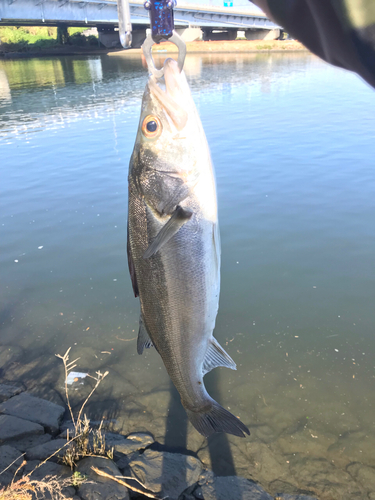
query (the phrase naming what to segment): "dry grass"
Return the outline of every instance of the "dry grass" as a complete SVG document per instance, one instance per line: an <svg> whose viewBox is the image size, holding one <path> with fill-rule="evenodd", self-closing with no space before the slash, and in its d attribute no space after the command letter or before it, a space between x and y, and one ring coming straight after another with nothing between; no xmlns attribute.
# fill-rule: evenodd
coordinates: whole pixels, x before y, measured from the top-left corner
<svg viewBox="0 0 375 500"><path fill-rule="evenodd" d="M104 374L99 371L96 372L96 377L89 375L88 376L95 380L95 384L91 391L81 406L77 416L75 417L71 406L67 381L69 372L77 366L76 362L81 358L77 358L73 361L69 362L69 353L71 348L69 348L63 356L58 354L55 355L62 360L64 366L65 378L65 393L66 401L74 427L73 436L69 437L69 428L67 431L67 436L68 442L66 452L62 460L64 464L68 465L73 469L77 461L82 458L88 456L107 456L113 459L113 450L107 450L105 443L105 436L102 430L102 421L98 429L92 429L90 425L90 421L83 411L87 403L103 379L110 373L107 370Z"/></svg>
<svg viewBox="0 0 375 500"><path fill-rule="evenodd" d="M114 481L128 488L137 493L140 493L146 497L158 500L164 500L164 497L161 499L153 494L143 491L147 489L138 479L134 477L120 476L113 476L95 467L92 467L92 470L99 475L105 477ZM136 481L142 486L143 490L141 490L126 482L125 479L130 480Z"/></svg>
<svg viewBox="0 0 375 500"><path fill-rule="evenodd" d="M12 483L6 488L0 488L0 500L32 500L36 498L44 498L48 492L52 500L58 500L66 498L63 492L63 488L71 486L72 482L71 479L62 479L55 476L46 476L43 481L30 479L29 475L28 475ZM26 463L25 461L22 466Z"/></svg>
<svg viewBox="0 0 375 500"><path fill-rule="evenodd" d="M72 362L69 362L70 347L63 356L55 355L63 361L65 376L65 392L67 404L72 420L74 428L73 435L69 436L69 431L67 434L67 443L62 447L39 464L30 473L15 482L16 475L26 463L25 460L17 469L10 485L5 487L0 487L0 500L32 500L36 498L43 498L47 492L53 500L57 500L65 498L62 490L66 487L80 484L84 480L73 475L72 478L62 479L55 476L47 476L42 480L35 480L30 477L34 471L40 467L53 457L61 452L66 447L66 451L62 459L63 463L70 466L72 470L77 462L82 457L95 455L106 456L113 458L113 451L106 450L105 441L105 437L102 431L102 425L97 429L90 428L90 420L83 413L85 406L101 382L108 375L108 371L103 374L100 371L96 372L96 377L92 377L95 381L95 385L81 406L76 418L74 416L70 402L67 381L68 374L73 369L78 358ZM25 454L22 454L13 462L0 473L0 476L7 470Z"/></svg>
<svg viewBox="0 0 375 500"><path fill-rule="evenodd" d="M74 473L71 478L62 479L55 476L47 476L42 480L35 480L30 477L35 470L44 464L63 449L67 449L62 459L63 463L70 466L72 471L79 459L89 456L106 456L113 459L113 450L106 450L105 436L102 430L102 421L98 429L91 429L90 421L83 412L85 406L103 379L108 375L107 371L103 374L98 370L95 377L89 376L95 380L95 385L81 406L76 418L71 406L67 381L69 372L74 369L79 358L71 362L69 360L70 347L63 356L56 354L63 362L65 375L65 391L66 401L74 428L73 435L69 436L69 430L67 430L67 443L41 463L25 476L15 482L16 475L26 463L25 459L14 474L11 484L6 487L0 487L0 500L33 500L37 498L44 498L48 492L52 500L61 500L66 498L62 490L69 486L78 486L86 480L78 473ZM135 478L111 476L93 466L95 473L111 479L125 486L131 490L150 498L158 499L154 494L145 492L147 488ZM123 480L130 479L138 481L144 490L141 490ZM23 454L1 471L0 476L24 455Z"/></svg>

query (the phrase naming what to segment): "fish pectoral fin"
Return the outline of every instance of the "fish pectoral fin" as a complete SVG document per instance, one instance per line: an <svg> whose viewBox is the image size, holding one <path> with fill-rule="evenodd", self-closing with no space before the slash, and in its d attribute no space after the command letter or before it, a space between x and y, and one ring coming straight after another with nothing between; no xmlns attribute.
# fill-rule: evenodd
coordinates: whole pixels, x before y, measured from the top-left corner
<svg viewBox="0 0 375 500"><path fill-rule="evenodd" d="M168 222L162 228L144 253L143 258L147 259L151 257L176 234L179 230L192 216L193 212L188 209L177 206L170 218Z"/></svg>
<svg viewBox="0 0 375 500"><path fill-rule="evenodd" d="M140 356L143 352L144 348L149 348L153 346L153 344L150 338L143 321L142 314L140 315L139 324L139 329L137 343L137 351Z"/></svg>
<svg viewBox="0 0 375 500"><path fill-rule="evenodd" d="M226 367L236 371L236 364L232 359L220 345L214 337L212 337L209 344L203 364L202 368L202 372L203 376L207 373L213 369L217 367Z"/></svg>

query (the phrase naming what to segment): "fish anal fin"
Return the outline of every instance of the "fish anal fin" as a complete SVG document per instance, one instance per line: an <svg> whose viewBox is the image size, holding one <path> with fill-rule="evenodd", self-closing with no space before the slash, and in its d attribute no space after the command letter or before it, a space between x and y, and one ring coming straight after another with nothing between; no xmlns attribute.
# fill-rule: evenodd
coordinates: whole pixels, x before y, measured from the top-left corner
<svg viewBox="0 0 375 500"><path fill-rule="evenodd" d="M153 344L150 338L143 321L142 314L140 315L139 324L139 329L137 343L137 351L140 356L143 352L144 348L149 348L153 346Z"/></svg>
<svg viewBox="0 0 375 500"><path fill-rule="evenodd" d="M211 337L203 364L202 368L202 372L203 376L207 373L213 369L217 367L226 367L236 371L236 364L232 359L220 345L214 337Z"/></svg>
<svg viewBox="0 0 375 500"><path fill-rule="evenodd" d="M193 212L188 209L185 209L178 205L175 210L166 224L162 228L149 246L146 250L143 256L144 259L147 259L151 257L166 244L193 215Z"/></svg>

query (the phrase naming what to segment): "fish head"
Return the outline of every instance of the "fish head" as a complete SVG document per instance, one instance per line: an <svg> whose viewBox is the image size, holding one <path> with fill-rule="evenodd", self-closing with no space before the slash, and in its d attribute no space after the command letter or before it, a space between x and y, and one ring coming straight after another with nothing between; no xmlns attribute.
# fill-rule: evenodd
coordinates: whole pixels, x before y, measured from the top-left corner
<svg viewBox="0 0 375 500"><path fill-rule="evenodd" d="M158 82L154 76L150 76L143 97L140 120L134 153L138 165L156 171L179 177L185 183L192 185L197 181L198 171L199 144L206 140L184 72L180 72L176 62L172 59L167 59L164 64L164 82Z"/></svg>

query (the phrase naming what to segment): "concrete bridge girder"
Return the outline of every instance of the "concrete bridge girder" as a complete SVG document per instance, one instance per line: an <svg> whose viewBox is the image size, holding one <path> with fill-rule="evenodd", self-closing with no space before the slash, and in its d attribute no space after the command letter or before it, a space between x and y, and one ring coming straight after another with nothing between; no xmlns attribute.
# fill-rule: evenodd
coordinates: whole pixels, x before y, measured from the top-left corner
<svg viewBox="0 0 375 500"><path fill-rule="evenodd" d="M203 39L204 41L208 41L212 40L213 41L217 41L222 40L220 41L235 40L237 37L237 29L231 28L232 29L217 31L213 32L213 30L209 29L203 29Z"/></svg>
<svg viewBox="0 0 375 500"><path fill-rule="evenodd" d="M64 22L72 26L96 26L102 23L118 26L117 5L116 0L0 0L0 24L19 25L25 24L44 25L54 25ZM248 28L271 29L278 27L258 11L243 11L230 8L211 7L207 5L179 4L174 10L176 27L188 27L192 25L220 29L228 28L244 29ZM131 21L133 25L149 25L148 13L144 8L144 0L130 0Z"/></svg>
<svg viewBox="0 0 375 500"><path fill-rule="evenodd" d="M106 27L98 27L98 33L100 42L107 48L114 48L116 47L121 48L121 44L119 35L119 31L112 27L104 26ZM132 31L132 48L140 48L144 41L146 37L146 27L142 28L140 27Z"/></svg>
<svg viewBox="0 0 375 500"><path fill-rule="evenodd" d="M85 27L94 26L98 28L101 42L107 47L119 46L119 34L114 29L118 27L117 4L116 0L0 0L0 25L54 25L81 26ZM246 11L203 5L183 4L179 3L174 12L176 29L183 30L183 38L188 41L199 38L200 30L204 31L203 39L222 40L230 40L235 39L238 29L246 31L246 36L251 38L256 35L258 39L271 39L269 31L280 28L258 11ZM130 10L133 29L133 47L140 47L145 37L145 31L149 24L148 12L144 8L144 0L130 0Z"/></svg>
<svg viewBox="0 0 375 500"><path fill-rule="evenodd" d="M279 29L265 30L255 29L253 30L246 30L245 32L245 36L247 40L276 40L280 38L282 32L283 31Z"/></svg>

